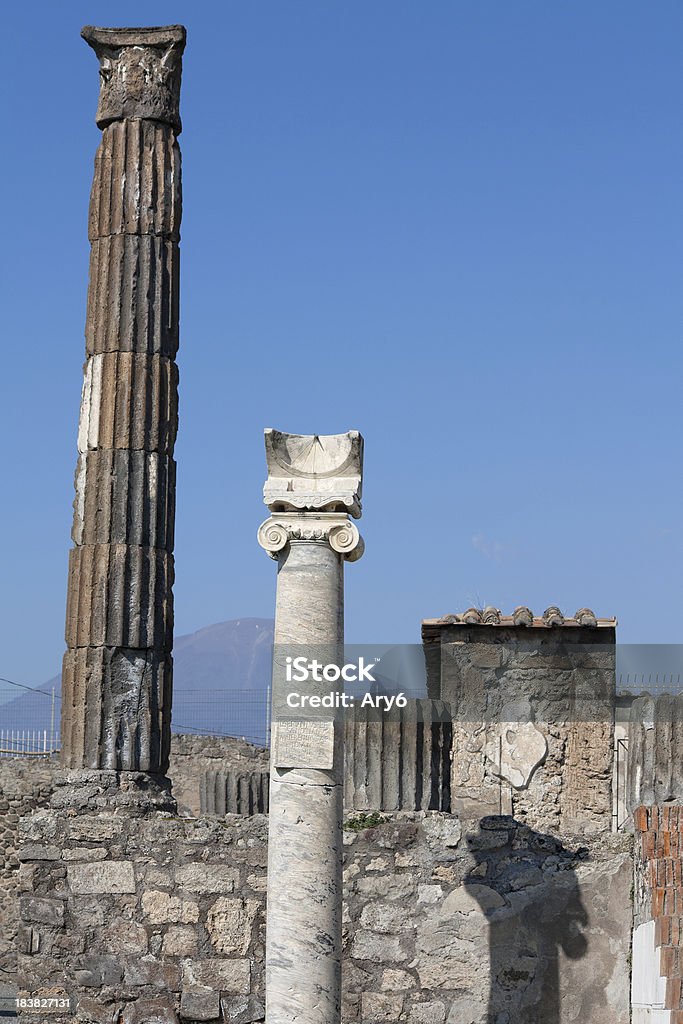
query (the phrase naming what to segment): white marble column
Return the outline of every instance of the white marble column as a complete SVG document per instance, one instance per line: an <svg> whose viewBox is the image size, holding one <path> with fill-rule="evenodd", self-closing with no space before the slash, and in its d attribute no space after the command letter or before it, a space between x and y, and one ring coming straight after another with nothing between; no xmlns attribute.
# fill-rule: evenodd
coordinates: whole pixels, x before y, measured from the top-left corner
<svg viewBox="0 0 683 1024"><path fill-rule="evenodd" d="M278 563L274 668L274 706L271 739L271 769L266 954L266 1024L339 1024L341 1012L341 965L343 722L332 714L314 720L305 713L285 720L277 703L282 694L282 668L286 656L322 657L326 662L340 662L343 657L343 562L361 557L363 541L348 514L359 518L362 464L362 438L356 432L331 436L298 436L266 430L266 451L269 475L263 492L272 516L259 529L259 542Z"/></svg>

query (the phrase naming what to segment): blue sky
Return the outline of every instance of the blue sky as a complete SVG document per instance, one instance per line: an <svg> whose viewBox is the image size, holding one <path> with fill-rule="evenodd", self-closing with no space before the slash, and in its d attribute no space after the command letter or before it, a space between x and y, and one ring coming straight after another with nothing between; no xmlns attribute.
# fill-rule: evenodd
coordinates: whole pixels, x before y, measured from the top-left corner
<svg viewBox="0 0 683 1024"><path fill-rule="evenodd" d="M96 145L97 62L78 34L82 24L186 24L188 31L182 102L184 194L176 556L176 633L225 619L273 613L275 566L257 546L254 533L264 517L262 427L321 433L358 429L366 436L364 559L347 570L347 636L350 642L416 642L421 620L473 604L591 607L600 615L617 615L622 642L683 642L681 427L681 216L683 200L681 111L683 8L678 2L459 2L251 2L10 4L4 14L3 205L2 492L0 566L0 675L37 685L58 670L61 654L87 275L87 202Z"/></svg>

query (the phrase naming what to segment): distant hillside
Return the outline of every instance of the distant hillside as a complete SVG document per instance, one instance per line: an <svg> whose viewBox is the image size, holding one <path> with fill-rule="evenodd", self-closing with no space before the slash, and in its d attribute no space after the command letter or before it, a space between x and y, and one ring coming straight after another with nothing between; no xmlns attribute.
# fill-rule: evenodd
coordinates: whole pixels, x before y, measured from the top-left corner
<svg viewBox="0 0 683 1024"><path fill-rule="evenodd" d="M208 626L192 634L176 637L174 645L173 729L177 732L198 732L243 736L253 742L265 744L267 698L270 679L273 635L273 620L246 618ZM56 676L33 692L23 691L14 699L0 706L0 730L50 730L51 694L53 686L57 695L55 717L57 730L59 725L61 677Z"/></svg>

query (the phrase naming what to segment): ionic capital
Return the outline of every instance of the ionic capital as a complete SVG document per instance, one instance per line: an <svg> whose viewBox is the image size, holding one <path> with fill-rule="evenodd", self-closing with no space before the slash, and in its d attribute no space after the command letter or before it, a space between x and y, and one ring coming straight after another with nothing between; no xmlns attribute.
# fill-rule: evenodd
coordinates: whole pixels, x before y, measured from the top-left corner
<svg viewBox="0 0 683 1024"><path fill-rule="evenodd" d="M362 556L364 549L364 542L355 524L344 513L281 513L272 515L259 528L257 536L260 546L264 548L271 558L277 560L280 554L289 544L302 543L326 543L347 561L356 561Z"/></svg>

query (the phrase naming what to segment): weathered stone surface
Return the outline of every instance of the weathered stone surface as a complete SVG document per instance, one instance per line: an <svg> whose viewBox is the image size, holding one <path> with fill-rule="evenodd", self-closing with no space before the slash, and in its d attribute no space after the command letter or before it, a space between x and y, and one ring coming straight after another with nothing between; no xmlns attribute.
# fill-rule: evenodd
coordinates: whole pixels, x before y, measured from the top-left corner
<svg viewBox="0 0 683 1024"><path fill-rule="evenodd" d="M203 959L188 959L182 961L182 980L183 988L198 987L208 987L228 993L241 994L248 994L250 990L250 964L248 959L225 959L214 957Z"/></svg>
<svg viewBox="0 0 683 1024"><path fill-rule="evenodd" d="M207 927L212 944L220 952L236 956L247 954L251 944L253 925L260 907L260 902L253 900L245 900L241 898L219 898L207 914Z"/></svg>
<svg viewBox="0 0 683 1024"><path fill-rule="evenodd" d="M130 235L120 234L103 237L92 243L86 326L86 352L89 356L110 352L133 352L159 355L174 358L177 353L179 338L179 251L177 242L155 235Z"/></svg>
<svg viewBox="0 0 683 1024"><path fill-rule="evenodd" d="M379 715L374 708L358 706L345 716L344 773L344 805L346 810L378 810L385 811L408 810L450 810L450 785L452 733L449 707L442 701L410 700L406 708Z"/></svg>
<svg viewBox="0 0 683 1024"><path fill-rule="evenodd" d="M62 747L62 762L69 767L76 767L84 762L109 769L152 771L167 760L170 743L172 664L170 655L132 648L106 647L82 647L66 651L64 658L62 674L64 693L62 708L62 743L68 738L68 744ZM91 713L84 717L80 708L86 699Z"/></svg>
<svg viewBox="0 0 683 1024"><path fill-rule="evenodd" d="M76 475L76 492L72 537L76 544L89 546L86 550L93 550L96 546L123 545L171 552L173 548L175 479L175 463L170 457L153 452L122 450L92 451L79 457Z"/></svg>
<svg viewBox="0 0 683 1024"><path fill-rule="evenodd" d="M196 923L199 919L199 908L196 902L189 900L160 891L148 891L143 893L142 900L142 908L144 914L152 924L177 923Z"/></svg>
<svg viewBox="0 0 683 1024"><path fill-rule="evenodd" d="M221 1006L225 1020L231 1024L252 1024L265 1020L265 1009L262 1001L255 996L248 996L222 997Z"/></svg>
<svg viewBox="0 0 683 1024"><path fill-rule="evenodd" d="M127 954L146 953L148 949L148 936L145 927L136 921L123 918L116 918L107 922L107 931L102 944L106 950L119 956Z"/></svg>
<svg viewBox="0 0 683 1024"><path fill-rule="evenodd" d="M156 999L141 999L133 1003L129 1003L123 1008L119 1024L179 1024L179 1019L175 1011L173 999L164 997Z"/></svg>
<svg viewBox="0 0 683 1024"><path fill-rule="evenodd" d="M381 981L381 989L384 991L395 992L406 991L415 987L415 981L411 974L404 970L388 968L383 971Z"/></svg>
<svg viewBox="0 0 683 1024"><path fill-rule="evenodd" d="M197 934L195 929L189 926L173 925L166 932L163 938L162 949L162 953L167 956L186 956L197 952Z"/></svg>
<svg viewBox="0 0 683 1024"><path fill-rule="evenodd" d="M527 609L519 608L513 617L486 615L472 608L464 615L423 622L423 633L430 695L449 702L453 715L453 742L451 807L463 817L476 820L488 814L509 813L540 829L577 832L610 831L612 820L611 792L613 751L612 726L615 680L615 622L582 614L573 620L565 619L553 607L544 618L532 617Z"/></svg>
<svg viewBox="0 0 683 1024"><path fill-rule="evenodd" d="M113 122L125 119L147 119L168 124L179 134L181 127L179 108L180 81L186 34L183 26L176 25L154 28L106 28L87 26L80 33L94 50L100 62L100 92L96 119L99 127L105 129Z"/></svg>
<svg viewBox="0 0 683 1024"><path fill-rule="evenodd" d="M19 861L40 861L44 860L49 861L59 860L62 856L62 852L59 847L51 845L25 844L17 854Z"/></svg>
<svg viewBox="0 0 683 1024"><path fill-rule="evenodd" d="M76 963L74 973L74 978L78 985L84 987L93 987L112 986L118 984L123 976L123 968L119 958L111 955L89 955L80 958Z"/></svg>
<svg viewBox="0 0 683 1024"><path fill-rule="evenodd" d="M220 1019L221 1014L220 1001L220 993L207 988L197 988L183 991L181 998L180 1010L183 1017L195 1021L214 1021Z"/></svg>
<svg viewBox="0 0 683 1024"><path fill-rule="evenodd" d="M410 959L407 951L402 945L399 937L360 930L356 932L351 947L351 956L362 961L366 960L378 963L401 963Z"/></svg>
<svg viewBox="0 0 683 1024"><path fill-rule="evenodd" d="M628 728L628 754L626 806L631 816L638 807L683 802L683 695L671 695L665 694L658 697L642 696L635 699L631 706Z"/></svg>
<svg viewBox="0 0 683 1024"><path fill-rule="evenodd" d="M92 863L71 863L68 867L68 880L72 894L119 893L134 893L136 889L133 863L129 861L108 861Z"/></svg>
<svg viewBox="0 0 683 1024"><path fill-rule="evenodd" d="M91 242L106 236L118 234L139 235L159 235L178 240L181 212L181 164L179 148L173 131L159 122L135 118L111 123L104 132L95 159L95 171L90 199L88 235Z"/></svg>
<svg viewBox="0 0 683 1024"><path fill-rule="evenodd" d="M225 865L191 864L179 868L176 872L176 879L178 890L182 892L201 893L230 893L234 891L237 876L234 868Z"/></svg>
<svg viewBox="0 0 683 1024"><path fill-rule="evenodd" d="M233 814L248 815L268 813L269 803L269 773L252 770L248 772L227 768L211 770L203 773L200 782L200 801L201 813L214 814Z"/></svg>
<svg viewBox="0 0 683 1024"><path fill-rule="evenodd" d="M174 577L173 557L167 550L118 543L85 545L71 549L69 561L70 587L66 623L66 639L70 648L89 647L126 648L144 651L149 648L162 653L169 647L172 639L173 609L171 590Z"/></svg>
<svg viewBox="0 0 683 1024"><path fill-rule="evenodd" d="M170 455L174 448L178 419L178 371L174 361L164 356L122 351L113 351L91 356L85 367L78 437L78 450L81 455L94 450L121 450L155 452Z"/></svg>
<svg viewBox="0 0 683 1024"><path fill-rule="evenodd" d="M142 957L128 957L125 962L125 981L127 985L149 987L161 990L180 991L181 985L181 974L179 964L173 961L158 961L154 955L149 954Z"/></svg>
<svg viewBox="0 0 683 1024"><path fill-rule="evenodd" d="M164 773L168 765L170 735L173 611L172 599L175 466L172 456L177 424L177 371L172 361L178 347L179 235L181 212L180 155L176 139L180 126L178 105L185 30L178 26L155 29L84 29L84 37L95 50L102 66L98 123L104 131L96 159L89 214L90 268L86 321L86 362L81 407L73 532L74 548L70 554L66 625L67 650L62 679L62 751L65 766Z"/></svg>
<svg viewBox="0 0 683 1024"><path fill-rule="evenodd" d="M375 1022L381 1022L381 1024L394 1024L400 1017L403 1007L403 997L379 993L369 992L362 994L362 1012L364 1021Z"/></svg>
<svg viewBox="0 0 683 1024"><path fill-rule="evenodd" d="M46 898L30 897L21 897L20 904L20 916L23 921L34 922L57 926L63 926L65 915L65 906L63 901Z"/></svg>

